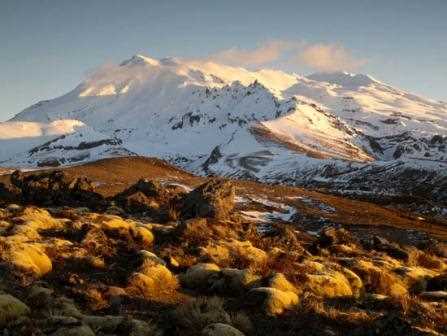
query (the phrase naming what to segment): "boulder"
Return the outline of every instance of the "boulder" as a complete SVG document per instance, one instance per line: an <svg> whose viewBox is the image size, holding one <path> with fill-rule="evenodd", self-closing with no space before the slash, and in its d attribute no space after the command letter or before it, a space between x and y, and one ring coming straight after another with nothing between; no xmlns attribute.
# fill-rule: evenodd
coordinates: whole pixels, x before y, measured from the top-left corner
<svg viewBox="0 0 447 336"><path fill-rule="evenodd" d="M170 199L176 195L176 192L163 186L161 183L155 180L141 179L139 181L127 189L115 196L116 202L125 209L130 212L141 213L147 213L153 217L160 216L167 211Z"/></svg>
<svg viewBox="0 0 447 336"><path fill-rule="evenodd" d="M183 201L183 206L181 210L182 216L185 218L204 217L208 217L220 219L226 219L231 213L235 204L234 200L235 196L235 188L232 182L217 178L213 178L187 194Z"/></svg>
<svg viewBox="0 0 447 336"><path fill-rule="evenodd" d="M206 288L210 287L211 283L211 278L217 276L220 272L220 268L216 264L210 263L200 263L190 267L186 272L180 276L180 280L186 287L191 288Z"/></svg>
<svg viewBox="0 0 447 336"><path fill-rule="evenodd" d="M222 323L214 323L207 326L202 330L201 335L204 336L245 336L242 332L235 328L230 325Z"/></svg>

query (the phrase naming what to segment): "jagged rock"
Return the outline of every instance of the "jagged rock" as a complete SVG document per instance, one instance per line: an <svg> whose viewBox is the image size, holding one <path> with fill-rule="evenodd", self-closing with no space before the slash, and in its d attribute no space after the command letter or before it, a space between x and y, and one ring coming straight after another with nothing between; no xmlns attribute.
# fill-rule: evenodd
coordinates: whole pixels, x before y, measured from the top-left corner
<svg viewBox="0 0 447 336"><path fill-rule="evenodd" d="M158 181L146 179L140 179L139 181L127 189L115 196L116 202L129 212L142 213L146 213L153 217L157 217L163 219L167 216L171 202L177 195L183 192L175 188L171 188L164 186Z"/></svg>
<svg viewBox="0 0 447 336"><path fill-rule="evenodd" d="M235 189L231 181L215 178L203 184L186 195L183 201L182 214L183 218L206 217L211 217L221 219L227 218L230 214L234 207Z"/></svg>
<svg viewBox="0 0 447 336"><path fill-rule="evenodd" d="M17 319L30 313L28 306L18 299L11 295L7 294L0 294L0 327L3 327L9 323Z"/></svg>
<svg viewBox="0 0 447 336"><path fill-rule="evenodd" d="M262 305L265 311L269 315L278 315L284 312L285 310L290 309L297 305L299 300L297 294L289 291L285 292L278 289L267 287L258 287L250 290L247 295L247 302L251 305Z"/></svg>
<svg viewBox="0 0 447 336"><path fill-rule="evenodd" d="M213 323L204 328L201 333L202 336L245 336L242 332L235 328L230 325L222 323Z"/></svg>
<svg viewBox="0 0 447 336"><path fill-rule="evenodd" d="M11 181L14 186L21 190L22 200L27 203L50 205L61 205L98 207L104 205L104 200L102 196L95 192L91 181L84 177L77 177L73 178L69 176L61 170L52 171L26 175L16 170L11 176Z"/></svg>

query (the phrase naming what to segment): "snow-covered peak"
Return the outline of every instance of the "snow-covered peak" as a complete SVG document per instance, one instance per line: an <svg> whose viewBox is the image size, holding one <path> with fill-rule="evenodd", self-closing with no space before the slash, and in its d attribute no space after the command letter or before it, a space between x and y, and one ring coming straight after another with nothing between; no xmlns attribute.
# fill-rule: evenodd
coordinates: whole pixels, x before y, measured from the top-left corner
<svg viewBox="0 0 447 336"><path fill-rule="evenodd" d="M153 65L155 65L154 66L159 64L159 61L155 59L145 56L144 56L140 54L137 54L131 57L131 58L120 63L120 66L142 65L146 64Z"/></svg>
<svg viewBox="0 0 447 336"><path fill-rule="evenodd" d="M306 77L310 79L316 81L329 83L339 85L346 88L355 89L364 86L368 86L375 83L379 82L369 75L363 74L356 74L345 72L323 72L321 73L315 73Z"/></svg>
<svg viewBox="0 0 447 336"><path fill-rule="evenodd" d="M254 71L204 60L169 57L159 60L142 55L136 55L118 65L107 65L92 74L72 91L63 96L31 106L14 117L14 121L47 124L60 120L76 119L91 128L71 133L38 151L40 161L51 151L52 155L79 157L91 160L97 156L131 152L141 155L156 156L178 163L189 169L200 169L212 152L221 158L222 171L242 169L261 174L268 162L293 155L329 160L346 160L350 162L368 162L372 160L423 159L434 161L446 161L445 146L447 135L447 106L408 93L377 81L370 76L343 72L314 74L306 77L269 69ZM75 143L90 137L96 152L86 155L93 149L66 143ZM17 142L12 134L1 142L5 148ZM10 159L11 149L0 153L0 161ZM32 143L35 148L43 138L35 137ZM28 162L34 162L34 155Z"/></svg>

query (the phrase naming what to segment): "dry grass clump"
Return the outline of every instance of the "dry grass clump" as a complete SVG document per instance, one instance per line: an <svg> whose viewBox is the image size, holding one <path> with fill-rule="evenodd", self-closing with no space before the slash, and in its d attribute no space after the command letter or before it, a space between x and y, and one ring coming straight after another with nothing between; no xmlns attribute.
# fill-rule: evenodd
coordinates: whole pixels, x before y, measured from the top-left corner
<svg viewBox="0 0 447 336"><path fill-rule="evenodd" d="M306 293L302 299L300 308L300 312L309 315L318 316L344 327L361 325L369 322L374 319L374 315L367 311L356 308L351 304L347 308L342 306L336 306L330 305L323 300L322 298L310 293Z"/></svg>
<svg viewBox="0 0 447 336"><path fill-rule="evenodd" d="M169 203L167 208L166 213L167 221L174 221L174 222L178 221L181 217L181 212L174 203Z"/></svg>
<svg viewBox="0 0 447 336"><path fill-rule="evenodd" d="M20 317L29 314L30 310L25 304L16 298L8 294L0 294L0 327L3 327L9 322L19 318Z"/></svg>
<svg viewBox="0 0 447 336"><path fill-rule="evenodd" d="M248 316L248 315L243 312L238 312L234 313L231 313L230 316L231 320L231 324L232 326L248 335L252 333L254 329L253 323L252 322Z"/></svg>
<svg viewBox="0 0 447 336"><path fill-rule="evenodd" d="M368 262L361 262L353 268L353 271L360 276L367 292L369 292L387 295L395 298L398 297L402 297L408 295L408 290L403 282L400 278L386 270L387 269L377 267Z"/></svg>
<svg viewBox="0 0 447 336"><path fill-rule="evenodd" d="M439 270L444 269L445 265L441 258L414 248L413 247L410 251L408 261L408 265L413 266L419 266L430 269L435 270Z"/></svg>
<svg viewBox="0 0 447 336"><path fill-rule="evenodd" d="M214 296L215 297L198 297L191 300L180 306L175 310L174 315L175 320L180 330L180 334L185 335L198 335L207 326L214 323L221 323L230 325L239 330L247 334L253 333L253 325L249 317L243 312L235 312L231 313L227 312L224 306L224 301L222 298Z"/></svg>
<svg viewBox="0 0 447 336"><path fill-rule="evenodd" d="M230 314L227 313L224 308L224 302L222 298L216 297L198 297L178 307L175 311L175 318L179 326L188 334L193 335L197 335L208 325L214 323L218 323L231 324L232 320ZM240 317L235 320L240 322Z"/></svg>

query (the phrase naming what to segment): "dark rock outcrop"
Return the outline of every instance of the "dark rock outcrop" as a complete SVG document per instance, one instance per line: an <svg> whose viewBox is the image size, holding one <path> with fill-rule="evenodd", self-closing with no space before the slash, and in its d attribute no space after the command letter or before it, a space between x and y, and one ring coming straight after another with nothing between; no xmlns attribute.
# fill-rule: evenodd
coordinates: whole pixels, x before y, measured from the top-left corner
<svg viewBox="0 0 447 336"><path fill-rule="evenodd" d="M55 170L42 173L25 175L19 171L15 171L10 178L12 185L16 187L20 192L21 199L25 203L48 205L58 205L85 206L93 208L97 208L105 205L105 201L101 195L95 192L92 183L88 178L80 176L78 177L71 177L61 170Z"/></svg>
<svg viewBox="0 0 447 336"><path fill-rule="evenodd" d="M232 182L223 179L213 178L198 187L192 191L184 198L181 212L183 218L206 217L225 219L230 215L234 207L235 188Z"/></svg>
<svg viewBox="0 0 447 336"><path fill-rule="evenodd" d="M140 179L139 181L127 189L115 196L115 201L128 212L135 213L145 213L160 220L172 220L172 212L175 212L178 203L184 192L181 188L176 188L169 185L165 186L161 182L148 179Z"/></svg>

